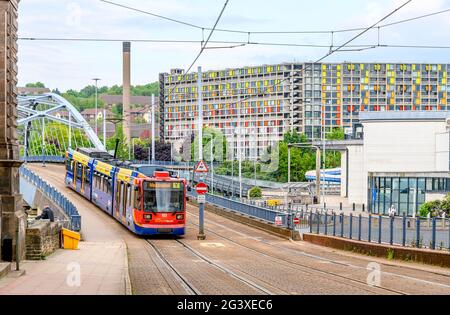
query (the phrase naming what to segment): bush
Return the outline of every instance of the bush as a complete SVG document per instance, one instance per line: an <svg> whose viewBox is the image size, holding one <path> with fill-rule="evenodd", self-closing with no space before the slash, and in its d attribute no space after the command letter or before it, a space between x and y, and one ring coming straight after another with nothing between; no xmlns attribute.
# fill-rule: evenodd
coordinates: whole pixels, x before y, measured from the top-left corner
<svg viewBox="0 0 450 315"><path fill-rule="evenodd" d="M450 193L446 195L445 199L441 201L437 200L425 203L421 206L419 211L420 215L421 216L425 217L429 214L433 217L438 217L443 216L441 215L445 213L448 217L450 213Z"/></svg>
<svg viewBox="0 0 450 315"><path fill-rule="evenodd" d="M249 192L249 197L252 198L262 198L262 189L259 187L253 187Z"/></svg>

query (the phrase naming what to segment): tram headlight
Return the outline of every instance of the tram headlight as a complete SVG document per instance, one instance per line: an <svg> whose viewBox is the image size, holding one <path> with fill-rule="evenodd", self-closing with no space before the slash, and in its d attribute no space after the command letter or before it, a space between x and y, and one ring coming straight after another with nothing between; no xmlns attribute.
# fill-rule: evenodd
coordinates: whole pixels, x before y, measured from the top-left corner
<svg viewBox="0 0 450 315"><path fill-rule="evenodd" d="M152 219L152 215L150 214L144 214L144 219L147 220L151 220Z"/></svg>
<svg viewBox="0 0 450 315"><path fill-rule="evenodd" d="M177 220L183 220L184 219L184 215L182 214L178 214L176 217Z"/></svg>

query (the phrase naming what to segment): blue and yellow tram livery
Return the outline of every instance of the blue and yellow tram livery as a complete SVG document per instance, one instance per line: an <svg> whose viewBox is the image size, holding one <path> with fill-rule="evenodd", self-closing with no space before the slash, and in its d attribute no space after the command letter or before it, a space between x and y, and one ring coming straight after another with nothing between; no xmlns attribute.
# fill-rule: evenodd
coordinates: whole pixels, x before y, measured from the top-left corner
<svg viewBox="0 0 450 315"><path fill-rule="evenodd" d="M186 183L184 179L174 178L170 176L169 172L154 172L153 176L147 176L134 170L117 167L103 161L95 159L76 151L70 150L66 153L66 167L65 184L114 218L135 234L142 235L184 235L186 220Z"/></svg>

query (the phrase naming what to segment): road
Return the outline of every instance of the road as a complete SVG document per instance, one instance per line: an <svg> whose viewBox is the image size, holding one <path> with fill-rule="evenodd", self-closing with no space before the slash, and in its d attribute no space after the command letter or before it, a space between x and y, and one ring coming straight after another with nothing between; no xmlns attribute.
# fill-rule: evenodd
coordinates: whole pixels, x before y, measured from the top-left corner
<svg viewBox="0 0 450 315"><path fill-rule="evenodd" d="M208 240L198 242L196 238L198 227L198 210L189 204L188 209L187 236L179 239L163 239L159 238L145 239L134 236L118 223L80 196L64 186L64 167L59 165L48 165L45 169L38 165L27 166L66 195L77 206L82 218L82 232L85 240L112 239L122 238L127 245L130 277L134 294L210 294L214 295L229 294L235 295L300 294L450 294L450 270L442 268L410 263L396 262L329 249L302 242L290 241L207 212L205 226ZM367 278L377 274L367 268L370 263L376 263L380 269L378 286L368 286Z"/></svg>

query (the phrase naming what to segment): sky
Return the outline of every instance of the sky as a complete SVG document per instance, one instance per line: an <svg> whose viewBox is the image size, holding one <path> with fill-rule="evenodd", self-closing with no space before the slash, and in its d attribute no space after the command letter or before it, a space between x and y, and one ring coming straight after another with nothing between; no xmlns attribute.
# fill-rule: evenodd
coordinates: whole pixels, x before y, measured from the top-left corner
<svg viewBox="0 0 450 315"><path fill-rule="evenodd" d="M98 0L21 0L19 7L19 38L94 38L127 40L136 39L165 39L198 41L209 35L207 30L203 36L201 30L111 5ZM230 0L217 28L251 31L285 31L330 30L370 26L405 2L407 0L307 0ZM80 88L93 83L92 78L102 78L100 85L122 84L122 43L113 42L30 41L19 39L19 85L40 81L52 89L57 88L61 91ZM206 50L193 68L200 66L205 70L278 63L315 61L327 53L330 48L291 47L248 45L242 47ZM158 80L159 73L168 72L173 68L188 68L200 50L200 44L132 43L132 84L146 84ZM213 26L226 0L110 0L114 2L205 27ZM438 45L450 46L450 11L444 14L380 29L380 44L401 45ZM333 62L348 61L361 62L407 62L450 63L450 49L417 49L377 48L372 50L336 52L323 61ZM414 0L383 23L388 23L410 18L450 8L450 0ZM295 35L275 34L252 34L249 39L254 42L332 45L330 34ZM248 34L231 34L216 32L211 37L211 41L248 41ZM377 45L377 31L373 29L356 40L351 44ZM333 46L339 46L359 33L334 34ZM209 47L224 46L212 43Z"/></svg>

